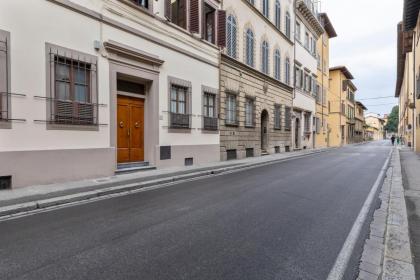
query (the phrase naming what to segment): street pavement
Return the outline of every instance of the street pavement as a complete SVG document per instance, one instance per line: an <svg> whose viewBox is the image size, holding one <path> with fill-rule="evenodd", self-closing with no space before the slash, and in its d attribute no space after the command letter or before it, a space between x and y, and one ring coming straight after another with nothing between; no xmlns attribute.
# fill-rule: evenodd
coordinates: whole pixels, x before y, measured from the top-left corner
<svg viewBox="0 0 420 280"><path fill-rule="evenodd" d="M179 184L167 187L55 210L0 222L0 279L139 279L143 280L168 279L219 279L239 280L290 279L326 279L389 153L391 147L388 142L374 142L364 145L351 146L284 162L243 171ZM356 268L358 258L349 263Z"/></svg>

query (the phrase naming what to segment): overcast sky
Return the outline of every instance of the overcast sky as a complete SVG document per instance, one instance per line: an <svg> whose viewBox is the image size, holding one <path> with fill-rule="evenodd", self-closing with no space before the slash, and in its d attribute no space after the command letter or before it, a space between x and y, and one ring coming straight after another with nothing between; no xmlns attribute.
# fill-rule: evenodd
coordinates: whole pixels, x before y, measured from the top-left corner
<svg viewBox="0 0 420 280"><path fill-rule="evenodd" d="M332 39L330 48L331 56L330 66L346 65L355 78L354 82L358 89L357 96L368 108L368 112L372 112L382 114L390 112L393 106L397 104L397 100L393 98L366 100L362 99L395 95L396 70L397 24L402 18L402 12L403 0L322 0L322 10L327 13L338 34L337 38Z"/></svg>

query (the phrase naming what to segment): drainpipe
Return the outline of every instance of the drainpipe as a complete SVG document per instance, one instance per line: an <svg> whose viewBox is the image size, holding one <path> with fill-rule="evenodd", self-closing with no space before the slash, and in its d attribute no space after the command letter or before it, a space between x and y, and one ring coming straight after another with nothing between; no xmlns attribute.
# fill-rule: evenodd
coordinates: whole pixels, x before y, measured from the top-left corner
<svg viewBox="0 0 420 280"><path fill-rule="evenodd" d="M416 46L415 48L416 42L416 32L414 29L413 34L413 47L414 51L413 56L413 104L414 106L412 114L413 119L412 130L412 146L415 151L416 147L416 144L415 131L417 123L416 118L415 112L416 110L416 96L415 98L416 92L416 80L415 76L416 72Z"/></svg>

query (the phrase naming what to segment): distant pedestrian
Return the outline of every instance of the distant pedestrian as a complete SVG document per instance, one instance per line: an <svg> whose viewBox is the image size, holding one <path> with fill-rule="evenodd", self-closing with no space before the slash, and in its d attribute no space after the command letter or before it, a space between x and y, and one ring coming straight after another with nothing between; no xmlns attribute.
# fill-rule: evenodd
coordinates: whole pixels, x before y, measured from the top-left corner
<svg viewBox="0 0 420 280"><path fill-rule="evenodd" d="M397 146L401 145L400 144L400 139L401 141L400 136L397 136L397 140L396 138L397 142Z"/></svg>
<svg viewBox="0 0 420 280"><path fill-rule="evenodd" d="M395 135L392 135L391 140L393 147L395 143L395 138L396 140Z"/></svg>

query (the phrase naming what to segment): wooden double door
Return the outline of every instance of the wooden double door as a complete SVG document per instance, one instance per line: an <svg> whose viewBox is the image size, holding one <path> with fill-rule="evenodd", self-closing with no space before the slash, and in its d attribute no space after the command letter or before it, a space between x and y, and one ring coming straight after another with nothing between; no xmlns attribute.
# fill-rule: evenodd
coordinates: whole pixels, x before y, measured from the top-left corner
<svg viewBox="0 0 420 280"><path fill-rule="evenodd" d="M142 99L133 97L118 95L117 100L117 157L118 163L123 163L144 161L144 100Z"/></svg>

